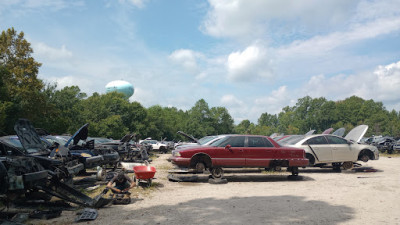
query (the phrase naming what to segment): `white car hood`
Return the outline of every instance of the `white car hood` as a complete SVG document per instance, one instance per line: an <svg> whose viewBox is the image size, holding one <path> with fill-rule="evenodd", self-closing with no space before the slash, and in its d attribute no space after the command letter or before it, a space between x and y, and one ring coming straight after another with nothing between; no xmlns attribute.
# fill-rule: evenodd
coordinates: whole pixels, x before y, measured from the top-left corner
<svg viewBox="0 0 400 225"><path fill-rule="evenodd" d="M359 142L363 136L364 136L368 129L368 125L359 125L351 130L344 138L350 141L350 140L355 142Z"/></svg>

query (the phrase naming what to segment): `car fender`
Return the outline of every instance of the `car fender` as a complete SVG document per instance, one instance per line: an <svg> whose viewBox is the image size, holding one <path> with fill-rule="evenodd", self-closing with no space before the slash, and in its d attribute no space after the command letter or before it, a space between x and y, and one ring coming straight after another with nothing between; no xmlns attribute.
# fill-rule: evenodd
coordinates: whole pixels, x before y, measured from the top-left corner
<svg viewBox="0 0 400 225"><path fill-rule="evenodd" d="M206 157L206 163L205 161L206 165L205 164L206 168L211 168L213 163L212 164L212 159L209 154L202 152L200 152L195 154L191 157L190 162L190 166L193 167L196 165L191 165L195 163L194 159L200 157Z"/></svg>

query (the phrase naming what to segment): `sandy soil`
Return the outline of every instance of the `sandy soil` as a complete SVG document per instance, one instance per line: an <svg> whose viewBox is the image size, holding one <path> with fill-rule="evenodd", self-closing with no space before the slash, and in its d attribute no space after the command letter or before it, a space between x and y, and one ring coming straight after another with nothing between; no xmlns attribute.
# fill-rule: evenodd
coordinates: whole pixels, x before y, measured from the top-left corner
<svg viewBox="0 0 400 225"><path fill-rule="evenodd" d="M157 187L147 195L140 195L138 200L129 205L114 205L107 208L100 209L98 218L94 221L87 222L91 224L329 224L400 224L400 158L381 157L379 160L361 164L365 167L373 167L379 172L363 172L349 171L335 172L330 169L310 168L300 170L299 178L295 180L288 179L289 173L283 172L277 174L255 173L225 173L228 184L210 184L204 180L197 182L170 182L167 178L167 170L171 168L171 164L165 160L170 156L166 154L159 157L151 164L157 168L155 183ZM71 224L76 216L73 212L63 212L62 217L44 222L50 224Z"/></svg>

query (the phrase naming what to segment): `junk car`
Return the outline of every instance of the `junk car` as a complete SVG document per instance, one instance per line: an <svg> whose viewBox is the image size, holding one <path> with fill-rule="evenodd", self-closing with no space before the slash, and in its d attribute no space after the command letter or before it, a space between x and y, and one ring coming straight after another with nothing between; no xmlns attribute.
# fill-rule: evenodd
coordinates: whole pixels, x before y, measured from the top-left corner
<svg viewBox="0 0 400 225"><path fill-rule="evenodd" d="M323 134L307 136L297 135L299 136L294 136L290 139L286 140L278 141L279 144L290 147L302 148L306 151L306 156L309 160L309 166L315 166L320 167L328 165L332 165L335 170L342 169L340 168L348 169L352 168L354 162L359 161L367 162L369 160L379 160L379 150L374 146L358 143L369 127L366 125L360 125L352 130L343 138L335 135L327 134Z"/></svg>
<svg viewBox="0 0 400 225"><path fill-rule="evenodd" d="M209 170L214 178L221 178L223 175L223 168L231 168L254 167L279 170L282 167L287 167L296 177L298 174L298 167L308 165L308 160L305 156L305 152L303 149L290 147L282 147L272 139L270 137L253 135L226 135L225 137L209 145L199 146L188 148L177 149L172 151L171 162L181 168L188 169L193 169L198 172Z"/></svg>

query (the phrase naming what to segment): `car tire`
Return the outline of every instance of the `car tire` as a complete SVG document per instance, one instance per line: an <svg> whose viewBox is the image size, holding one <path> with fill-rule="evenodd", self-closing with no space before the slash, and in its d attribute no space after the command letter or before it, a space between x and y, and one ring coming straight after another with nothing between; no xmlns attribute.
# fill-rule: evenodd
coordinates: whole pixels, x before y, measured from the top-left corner
<svg viewBox="0 0 400 225"><path fill-rule="evenodd" d="M299 171L298 167L293 167L291 168L292 176L298 176Z"/></svg>
<svg viewBox="0 0 400 225"><path fill-rule="evenodd" d="M166 152L166 148L164 146L160 146L159 151L160 153L164 153L165 155Z"/></svg>
<svg viewBox="0 0 400 225"><path fill-rule="evenodd" d="M364 154L360 156L360 160L363 162L368 162L370 159L368 155L364 153Z"/></svg>
<svg viewBox="0 0 400 225"><path fill-rule="evenodd" d="M196 173L203 173L205 170L205 164L202 162L197 162L195 168Z"/></svg>
<svg viewBox="0 0 400 225"><path fill-rule="evenodd" d="M215 167L217 168L212 168L210 172L211 172L211 176L215 179L218 179L223 177L224 173L223 169L219 167Z"/></svg>
<svg viewBox="0 0 400 225"><path fill-rule="evenodd" d="M337 172L341 172L341 167L342 163L332 163L333 170Z"/></svg>
<svg viewBox="0 0 400 225"><path fill-rule="evenodd" d="M349 161L345 162L343 162L342 165L343 169L348 170L348 169L352 169L353 167L353 162Z"/></svg>
<svg viewBox="0 0 400 225"><path fill-rule="evenodd" d="M308 153L307 152L306 157L308 160L309 158L309 162L308 166L314 166L315 162L315 160L314 156Z"/></svg>

